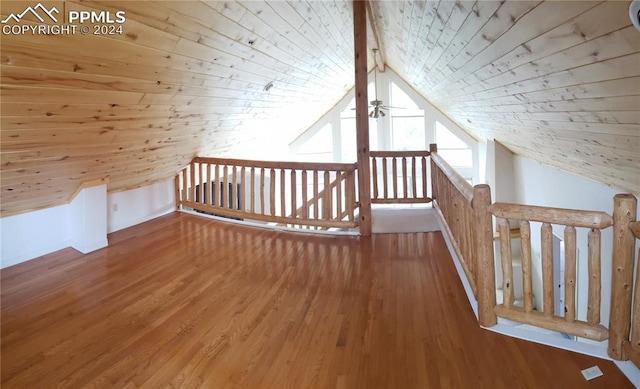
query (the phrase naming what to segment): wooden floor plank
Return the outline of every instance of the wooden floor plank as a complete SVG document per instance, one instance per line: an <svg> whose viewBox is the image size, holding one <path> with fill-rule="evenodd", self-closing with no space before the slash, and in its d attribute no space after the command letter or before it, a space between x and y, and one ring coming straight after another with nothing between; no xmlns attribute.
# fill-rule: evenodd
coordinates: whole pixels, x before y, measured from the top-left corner
<svg viewBox="0 0 640 389"><path fill-rule="evenodd" d="M68 248L1 271L1 384L3 388L160 388L472 388L624 388L633 386L611 362L503 336L479 328L440 233L376 234L369 238L320 236L257 229L176 213L109 235L109 247L84 255ZM579 370L598 364L605 375L587 383Z"/></svg>

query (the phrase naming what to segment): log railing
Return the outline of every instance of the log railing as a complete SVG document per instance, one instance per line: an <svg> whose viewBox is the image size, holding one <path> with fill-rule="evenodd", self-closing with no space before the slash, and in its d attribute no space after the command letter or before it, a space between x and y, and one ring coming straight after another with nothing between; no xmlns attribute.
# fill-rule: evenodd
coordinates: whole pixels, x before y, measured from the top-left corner
<svg viewBox="0 0 640 389"><path fill-rule="evenodd" d="M613 251L611 304L610 323L610 337L608 347L608 353L613 359L624 360L631 359L636 365L640 366L640 278L636 277L640 270L640 266L634 259L635 240L640 239L640 222L636 221L637 207L637 201L635 197L629 194L619 194L614 197L613 225ZM636 274L635 285L633 280L634 274L634 263ZM640 250L636 259L640 260Z"/></svg>
<svg viewBox="0 0 640 389"><path fill-rule="evenodd" d="M186 207L199 211L227 217L277 223L295 226L312 226L326 228L352 228L358 225L355 215L358 204L356 196L356 164L253 161L234 159L208 158L197 157L176 176L176 199L179 208Z"/></svg>
<svg viewBox="0 0 640 389"><path fill-rule="evenodd" d="M599 341L608 340L608 355L617 360L631 359L640 366L640 276L633 285L635 240L640 237L640 224L635 219L637 208L637 199L629 194L619 194L614 197L613 216L603 212L543 207L503 203L497 203L490 206L491 213L496 217L500 239L503 280L503 303L494 308L498 316L515 321ZM601 325L601 231L613 226L612 272L609 329ZM564 312L554 312L554 298L552 244L552 225L564 226L565 256L565 279ZM587 258L588 282L586 321L576 319L577 258L576 227L589 229L587 237ZM510 240L512 236L510 229L510 220L520 221L521 254L523 282L523 307L514 307L513 286ZM533 310L533 300L531 250L531 221L540 223L542 275L542 307ZM632 303L634 289L636 298ZM493 267L487 271L494 272Z"/></svg>
<svg viewBox="0 0 640 389"><path fill-rule="evenodd" d="M450 231L449 235L453 237L452 245L457 256L460 260L474 294L477 299L476 272L475 272L472 234L473 218L472 202L473 196L473 186L466 181L437 154L432 152L431 160L432 194L436 211L441 213L446 223L445 227Z"/></svg>
<svg viewBox="0 0 640 389"><path fill-rule="evenodd" d="M637 199L631 194L618 194L613 199L613 215L601 212L501 203L491 204L489 187L485 185L472 186L466 181L437 154L437 146L431 144L431 182L434 211L444 223L443 231L450 239L452 248L460 262L478 304L478 319L482 326L494 326L498 316L509 320L599 341L608 340L608 354L615 360L631 360L640 367L640 266L634 267L640 259L640 251L634 253L636 242L640 237L640 222L636 221ZM601 231L613 227L612 272L609 329L601 324L602 285L601 270ZM554 297L552 226L563 228L565 247L565 312L554 312ZM587 259L583 265L588 273L586 320L576 319L577 261L577 229L587 229ZM532 279L531 222L540 223L542 283L542 307L534 308ZM520 239L523 283L523 307L514 306L511 240L516 237ZM503 281L503 303L496 304L495 264L493 246L492 219L495 215L500 246ZM519 221L519 228L511 229L511 221Z"/></svg>
<svg viewBox="0 0 640 389"><path fill-rule="evenodd" d="M631 332L629 337L623 341L623 353L624 357L629 359L634 362L636 366L640 367L640 286L640 265L636 267L635 283L632 309L631 324ZM640 221L634 221L629 224L629 228L632 232L636 240L640 240ZM637 253L635 264L637 264L640 259L640 248Z"/></svg>
<svg viewBox="0 0 640 389"><path fill-rule="evenodd" d="M313 191L314 195L306 201L302 201L302 205L287 216L294 217L294 215L313 215L314 219L318 219L321 214L330 214L334 212L337 220L343 220L346 218L353 222L353 209L349 207L343 207L343 202L350 203L354 203L353 193L348 191L343 194L344 188L351 187L355 188L355 184L351 181L355 180L355 175L347 172L339 172L336 178L331 181L330 172L325 171L322 179L323 189L317 192L319 181L315 171L313 173ZM318 229L327 229L330 227L324 226L312 226ZM307 198L307 193L302 193L302 199ZM303 228L312 227L308 225L302 225ZM301 184L304 192L305 185Z"/></svg>
<svg viewBox="0 0 640 389"><path fill-rule="evenodd" d="M613 218L604 212L575 210L504 203L495 203L489 208L497 220L499 236L503 279L503 304L495 306L495 311L498 316L514 321L599 341L607 339L609 330L600 324L601 286L601 235L600 231L613 225ZM576 228L588 228L588 257L587 264L589 277L587 311L587 321L576 320L577 255ZM564 312L554 312L554 298L553 237L552 224L564 226L565 258L565 279ZM542 301L544 306L534 309L532 278L533 268L531 254L531 222L541 222ZM523 307L514 306L513 271L510 223L513 219L520 223L521 254L523 297Z"/></svg>
<svg viewBox="0 0 640 389"><path fill-rule="evenodd" d="M370 151L372 171L372 195L371 202L375 204L404 203L428 203L432 200L427 194L428 175L427 166L427 159L430 155L430 151Z"/></svg>
<svg viewBox="0 0 640 389"><path fill-rule="evenodd" d="M450 238L454 251L460 262L474 295L478 302L478 316L481 326L491 326L496 324L497 319L493 309L496 301L495 280L495 274L491 271L482 269L493 269L493 237L491 216L488 209L491 203L490 187L484 184L472 186L438 155L436 145L432 144L430 148L431 154L431 177L433 204L435 212L445 221L444 226L445 232Z"/></svg>

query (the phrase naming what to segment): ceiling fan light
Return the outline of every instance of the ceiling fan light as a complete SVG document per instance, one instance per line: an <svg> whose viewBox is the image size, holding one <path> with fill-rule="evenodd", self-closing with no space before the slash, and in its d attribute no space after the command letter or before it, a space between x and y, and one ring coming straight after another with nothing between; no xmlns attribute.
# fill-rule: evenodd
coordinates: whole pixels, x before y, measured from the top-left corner
<svg viewBox="0 0 640 389"><path fill-rule="evenodd" d="M371 118L376 119L386 116L386 114L380 109L376 107L370 112L368 116Z"/></svg>

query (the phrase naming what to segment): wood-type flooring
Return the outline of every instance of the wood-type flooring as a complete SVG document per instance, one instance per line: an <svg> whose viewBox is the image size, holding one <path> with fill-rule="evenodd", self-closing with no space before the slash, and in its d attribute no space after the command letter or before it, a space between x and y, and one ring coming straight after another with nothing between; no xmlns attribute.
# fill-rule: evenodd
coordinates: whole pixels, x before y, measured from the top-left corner
<svg viewBox="0 0 640 389"><path fill-rule="evenodd" d="M1 271L1 388L426 388L622 388L633 387L612 362L503 336L478 326L440 232L393 234L377 234L369 238L318 235L258 229L176 212L109 235L109 247L84 255L68 248ZM579 370L598 364L605 376L586 382Z"/></svg>

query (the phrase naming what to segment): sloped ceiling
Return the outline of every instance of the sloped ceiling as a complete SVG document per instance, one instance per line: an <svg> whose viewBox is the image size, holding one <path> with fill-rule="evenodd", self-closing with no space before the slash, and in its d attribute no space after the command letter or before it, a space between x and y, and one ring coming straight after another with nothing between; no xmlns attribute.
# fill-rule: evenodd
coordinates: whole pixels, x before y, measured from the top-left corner
<svg viewBox="0 0 640 389"><path fill-rule="evenodd" d="M2 35L1 50L2 212L6 214L58 204L67 200L82 182L109 177L109 191L129 189L172 177L196 155L254 157L255 137L262 137L269 126L273 129L267 136L279 138L286 144L294 132L308 126L330 108L353 86L353 12L351 2L335 1L289 2L155 1L127 1L43 2L47 9L108 12L114 20L116 12L124 11L126 20L122 25L123 33L95 36L92 22L90 34L49 36L32 34ZM3 2L1 12L3 20L13 13L18 14L36 2ZM27 13L21 24L40 24ZM269 82L274 87L264 91Z"/></svg>
<svg viewBox="0 0 640 389"><path fill-rule="evenodd" d="M496 139L515 153L606 184L620 190L640 193L640 33L631 24L628 11L629 1L561 1L395 2L377 1L374 7L388 64L421 94L478 139Z"/></svg>
<svg viewBox="0 0 640 389"><path fill-rule="evenodd" d="M126 12L122 35L75 35L3 34L1 38L1 211L5 215L65 202L81 182L109 177L109 191L133 188L169 178L195 155L250 157L263 136L286 138L309 125L335 104L353 85L352 3L348 1L258 1L186 1L42 1L47 10L54 6L63 11ZM479 139L497 139L518 154L603 182L619 189L640 194L640 34L630 24L626 1L599 2L551 1L538 2L374 1L372 7L387 63L415 89ZM3 20L38 2L2 1L0 12ZM17 23L11 19L4 25L41 25L29 12Z"/></svg>

